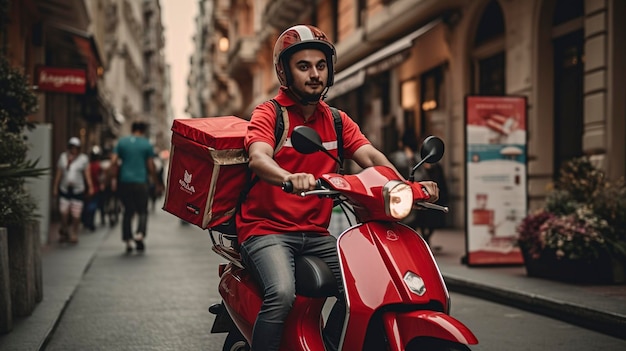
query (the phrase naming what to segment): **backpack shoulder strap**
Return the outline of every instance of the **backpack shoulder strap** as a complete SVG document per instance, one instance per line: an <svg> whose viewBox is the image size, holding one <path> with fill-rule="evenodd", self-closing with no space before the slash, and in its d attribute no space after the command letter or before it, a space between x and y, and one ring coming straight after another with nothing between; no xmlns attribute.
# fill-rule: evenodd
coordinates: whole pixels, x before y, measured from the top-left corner
<svg viewBox="0 0 626 351"><path fill-rule="evenodd" d="M275 154L284 144L286 140L289 126L289 120L287 111L285 107L280 105L275 99L269 100L273 103L276 111L276 119L274 135L275 136L276 144L274 150ZM247 173L246 179L249 179L247 186L242 190L240 202L244 200L250 190L258 181L259 177L255 174L248 168Z"/></svg>
<svg viewBox="0 0 626 351"><path fill-rule="evenodd" d="M274 98L270 100L274 105L276 113L275 134L274 132L276 144L274 149L274 153L281 149L285 142L286 141L289 128L289 121L288 112L285 106L280 105Z"/></svg>
<svg viewBox="0 0 626 351"><path fill-rule="evenodd" d="M333 116L334 123L337 140L337 148L338 156L340 163L339 174L344 174L344 170L343 166L344 160L343 135L343 126L341 116L339 111L336 107L329 107Z"/></svg>

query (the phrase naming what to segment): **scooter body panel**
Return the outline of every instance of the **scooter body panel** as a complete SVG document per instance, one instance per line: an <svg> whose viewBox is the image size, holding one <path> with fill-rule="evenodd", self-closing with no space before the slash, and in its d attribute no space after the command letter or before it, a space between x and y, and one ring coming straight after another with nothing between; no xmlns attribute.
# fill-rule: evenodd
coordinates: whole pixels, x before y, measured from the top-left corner
<svg viewBox="0 0 626 351"><path fill-rule="evenodd" d="M224 305L235 324L244 336L250 343L253 325L262 303L261 296L257 284L247 271L230 264L229 264L222 274L219 285L218 290L223 300Z"/></svg>
<svg viewBox="0 0 626 351"><path fill-rule="evenodd" d="M251 276L248 271L229 264L222 274L218 289L225 307L234 323L247 341L251 343L253 326L262 304L262 296L256 282ZM294 303L284 325L283 336L280 351L286 351L325 350L320 332L321 324L320 318L326 298L311 298L297 295Z"/></svg>
<svg viewBox="0 0 626 351"><path fill-rule="evenodd" d="M343 345L350 345L350 349L358 350L362 349L369 322L375 312L384 306L399 305L414 305L416 310L423 306L440 306L441 312L447 313L449 297L445 284L428 246L416 232L401 224L386 222L370 222L350 228L338 238L338 250L343 271L349 315ZM403 280L408 271L421 277L425 288L422 295L412 292Z"/></svg>

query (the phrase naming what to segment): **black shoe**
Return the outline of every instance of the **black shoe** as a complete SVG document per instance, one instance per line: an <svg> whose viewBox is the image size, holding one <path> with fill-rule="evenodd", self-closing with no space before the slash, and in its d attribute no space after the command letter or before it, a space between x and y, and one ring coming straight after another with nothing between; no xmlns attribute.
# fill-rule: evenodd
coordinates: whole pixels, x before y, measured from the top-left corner
<svg viewBox="0 0 626 351"><path fill-rule="evenodd" d="M67 243L69 240L69 234L67 230L60 229L59 232L58 242L61 243Z"/></svg>
<svg viewBox="0 0 626 351"><path fill-rule="evenodd" d="M127 246L125 251L127 255L128 254L129 254L133 252L133 247L131 246Z"/></svg>
<svg viewBox="0 0 626 351"><path fill-rule="evenodd" d="M144 252L145 250L145 246L143 241L135 241L136 245L136 250L139 252Z"/></svg>

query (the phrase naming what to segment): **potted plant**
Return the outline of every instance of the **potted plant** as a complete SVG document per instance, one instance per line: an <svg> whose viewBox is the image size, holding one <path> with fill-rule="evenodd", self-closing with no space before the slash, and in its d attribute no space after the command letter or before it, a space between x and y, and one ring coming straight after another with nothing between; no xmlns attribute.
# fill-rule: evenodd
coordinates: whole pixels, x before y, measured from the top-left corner
<svg viewBox="0 0 626 351"><path fill-rule="evenodd" d="M0 247L4 252L0 252L2 257L0 271L0 332L11 331L13 315L19 317L29 315L42 296L39 253L38 223L35 218L36 203L25 188L26 179L44 174L48 169L37 168L37 163L26 159L28 146L24 136L24 131L31 126L27 120L27 116L35 112L38 106L36 97L32 91L26 77L18 70L11 66L2 53L0 53L0 228Z"/></svg>
<svg viewBox="0 0 626 351"><path fill-rule="evenodd" d="M626 266L626 187L623 178L613 182L606 178L605 173L595 167L586 156L567 161L560 170L560 175L547 197L544 207L527 215L517 229L519 245L523 255L528 275L579 283L625 283L624 271Z"/></svg>

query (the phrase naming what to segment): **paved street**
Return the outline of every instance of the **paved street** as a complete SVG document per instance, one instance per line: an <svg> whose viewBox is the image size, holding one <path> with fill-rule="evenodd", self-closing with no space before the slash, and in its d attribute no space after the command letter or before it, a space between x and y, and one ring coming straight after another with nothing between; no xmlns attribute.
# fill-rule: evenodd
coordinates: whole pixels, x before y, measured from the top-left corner
<svg viewBox="0 0 626 351"><path fill-rule="evenodd" d="M219 300L217 290L217 264L223 260L211 251L210 240L207 233L194 226L183 226L176 218L159 209L151 215L145 254L125 255L118 226L107 234L66 309L46 349L47 350L221 350L224 335L209 334L213 317L207 310L210 304Z"/></svg>
<svg viewBox="0 0 626 351"><path fill-rule="evenodd" d="M150 216L146 254L125 254L119 228L100 227L93 233L83 233L76 247L58 245L51 236L51 244L44 246L42 254L44 297L30 317L15 320L13 332L0 336L0 350L22 351L43 350L196 350L219 351L226 335L209 333L213 317L206 308L220 300L217 291L217 266L223 259L212 252L209 234L192 225L183 226L177 218L157 208ZM517 350L532 349L536 346L564 345L575 336L597 345L624 345L623 329L626 324L626 285L583 286L527 277L523 266L474 268L461 264L460 259L464 253L464 236L462 230L439 230L432 239L436 258L449 288L453 293L453 314L472 329L482 342L475 350L499 350L502 344L523 336L527 342L518 345ZM487 307L486 301L469 300L459 292L522 309L512 310L502 307ZM491 314L475 320L476 310L488 310ZM529 326L539 326L546 334L536 335ZM501 330L496 336L491 332L496 324ZM559 320L555 323L539 314ZM576 344L583 351L585 342ZM547 345L544 338L549 338L553 343ZM553 341L550 336L562 335ZM52 235L58 230L51 228Z"/></svg>

